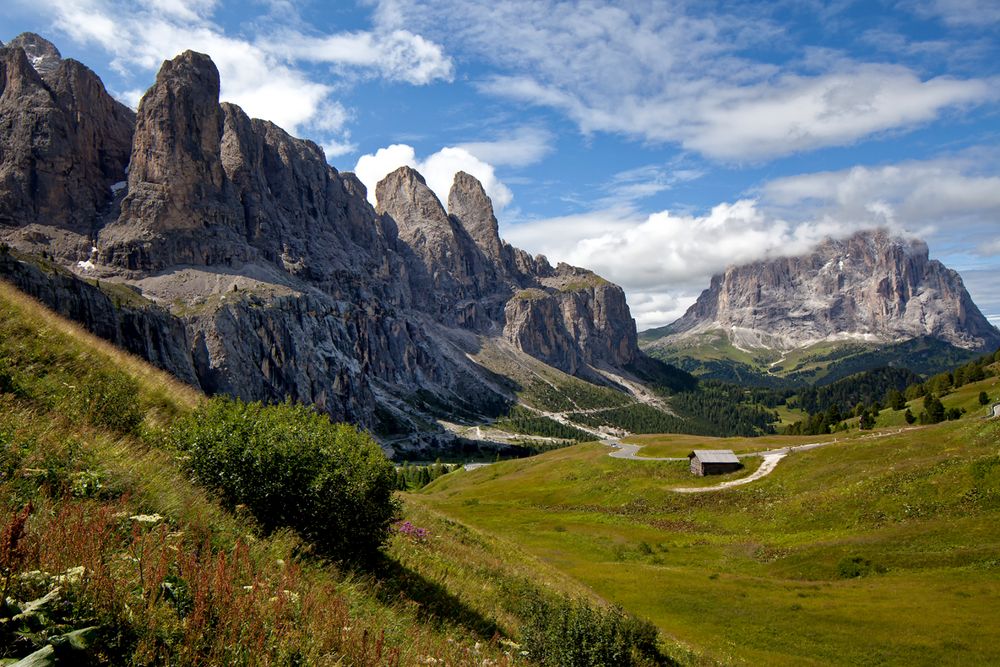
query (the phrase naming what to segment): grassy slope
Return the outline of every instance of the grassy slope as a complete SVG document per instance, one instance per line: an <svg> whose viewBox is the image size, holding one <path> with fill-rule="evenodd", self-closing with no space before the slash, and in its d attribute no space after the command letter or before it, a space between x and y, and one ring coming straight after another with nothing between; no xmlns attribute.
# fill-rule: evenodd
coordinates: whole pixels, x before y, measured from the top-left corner
<svg viewBox="0 0 1000 667"><path fill-rule="evenodd" d="M788 456L772 475L747 486L704 495L671 494L665 488L684 480L683 463L640 463L610 459L600 445L585 445L439 480L425 490L426 504L512 540L609 598L655 621L663 631L708 660L735 664L997 664L1000 658L1000 514L1000 422L967 419L875 440L857 440ZM872 562L870 576L844 579L838 567L853 556Z"/></svg>
<svg viewBox="0 0 1000 667"><path fill-rule="evenodd" d="M137 549L148 549L193 583L198 577L223 572L229 585L253 584L262 594L233 597L235 607L220 608L234 622L210 632L230 638L227 650L238 650L251 629L282 647L270 656L296 654L310 662L388 664L393 653L403 665L434 657L452 664L481 664L485 658L504 665L519 658L491 640L497 632L511 634L518 622L499 601L496 587L531 582L551 590L594 596L577 583L504 542L442 517L420 504L405 504L404 517L430 531L423 540L396 534L388 544L386 564L377 574L347 573L305 556L299 538L289 533L261 536L250 518L230 514L190 481L178 466L177 455L162 438L160 429L204 399L197 391L82 330L0 281L0 370L15 376L20 393L0 393L0 524L4 524L30 499L36 506L28 525L30 541L41 546L22 567L57 572L82 563L111 563L104 579L90 575L71 595L83 600L104 600L78 618L91 622L111 622L115 610L137 609L136 622L154 625L139 641L146 648L195 630L190 622L181 627L165 601L154 602L159 583L128 565ZM75 413L81 391L97 374L122 370L138 382L135 398L146 414L140 435L125 435L98 428ZM282 600L286 589L300 596L301 606L285 608L292 625L274 634L267 623L283 621L270 615L272 588ZM66 527L67 517L85 517L91 527L110 531L100 543L86 543L86 533ZM136 531L123 516L155 513L164 516L163 530ZM237 660L232 653L216 653L214 660ZM176 665L194 660L170 652Z"/></svg>
<svg viewBox="0 0 1000 667"><path fill-rule="evenodd" d="M966 409L966 418L982 417L989 414L990 406L1000 401L1000 376L993 376L980 381L966 384L941 397L942 403L946 409L953 408ZM905 424L905 409L897 411L886 409L881 411L876 423L877 427L888 426L895 426ZM907 406L916 417L923 409L923 398L907 402ZM985 391L992 401L985 407L980 405L978 401L979 393ZM1000 372L1000 364L994 364L990 367L996 372Z"/></svg>

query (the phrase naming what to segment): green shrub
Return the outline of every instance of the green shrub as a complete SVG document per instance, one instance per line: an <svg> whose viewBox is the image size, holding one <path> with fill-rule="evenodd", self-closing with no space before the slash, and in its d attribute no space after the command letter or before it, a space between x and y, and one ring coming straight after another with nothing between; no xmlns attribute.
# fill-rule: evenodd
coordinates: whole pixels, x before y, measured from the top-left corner
<svg viewBox="0 0 1000 667"><path fill-rule="evenodd" d="M838 564L838 576L844 579L857 578L875 574L883 573L885 569L860 556L853 556L841 560Z"/></svg>
<svg viewBox="0 0 1000 667"><path fill-rule="evenodd" d="M395 475L393 467L372 438L349 425L331 423L328 418L306 407L289 403L270 406L225 398L213 398L172 429L176 445L190 455L189 467L199 482L217 492L229 505L245 504L266 531L291 526L326 555L340 559L352 559L372 554L382 545L398 512L398 501L394 500Z"/></svg>
<svg viewBox="0 0 1000 667"><path fill-rule="evenodd" d="M657 630L651 623L629 615L617 607L605 610L593 607L584 600L573 600L568 597L550 597L534 591L521 594L519 615L524 622L521 635L522 647L528 651L531 661L547 667L594 667L612 665L624 667L660 663L663 659L657 647Z"/></svg>
<svg viewBox="0 0 1000 667"><path fill-rule="evenodd" d="M86 420L95 426L104 427L125 434L136 433L145 415L139 399L140 394L138 382L124 373L116 371L96 371L85 379L80 391L80 407Z"/></svg>

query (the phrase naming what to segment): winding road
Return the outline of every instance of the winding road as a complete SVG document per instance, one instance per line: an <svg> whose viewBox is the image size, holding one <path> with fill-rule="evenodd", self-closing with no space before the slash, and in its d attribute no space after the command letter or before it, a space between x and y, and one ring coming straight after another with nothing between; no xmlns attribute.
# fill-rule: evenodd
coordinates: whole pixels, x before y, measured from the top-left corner
<svg viewBox="0 0 1000 667"><path fill-rule="evenodd" d="M747 484L769 475L776 467L778 463L790 453L800 451L806 451L838 443L844 441L838 438L829 441L810 443L738 455L741 459L757 455L763 459L761 466L747 477L723 482L715 485L702 487L683 487L669 489L678 493L699 493L719 490ZM637 461L687 461L687 457L665 457L659 458L638 456L637 452L641 449L640 445L624 443L612 438L606 438L601 441L604 445L614 448L609 457ZM887 432L873 433L856 438L850 438L849 441L856 441L880 438L898 434L917 427L909 427ZM1000 415L1000 403L993 407L995 417Z"/></svg>

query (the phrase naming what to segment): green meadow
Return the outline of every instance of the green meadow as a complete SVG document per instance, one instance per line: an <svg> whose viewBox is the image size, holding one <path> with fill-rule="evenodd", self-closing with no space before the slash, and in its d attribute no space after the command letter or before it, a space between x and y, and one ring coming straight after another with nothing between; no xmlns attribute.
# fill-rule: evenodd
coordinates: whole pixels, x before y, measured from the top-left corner
<svg viewBox="0 0 1000 667"><path fill-rule="evenodd" d="M654 622L671 642L675 659L690 664L858 665L1000 665L1000 423L969 416L963 420L871 438L857 434L822 448L790 454L768 477L737 488L694 494L673 493L671 487L694 485L685 462L645 462L611 459L606 446L587 444L444 477L407 499L410 504L436 510L462 523L507 540L593 590L598 595ZM738 448L739 442L683 436L636 437L648 455L682 455L693 448ZM775 447L791 439L776 437L743 445Z"/></svg>

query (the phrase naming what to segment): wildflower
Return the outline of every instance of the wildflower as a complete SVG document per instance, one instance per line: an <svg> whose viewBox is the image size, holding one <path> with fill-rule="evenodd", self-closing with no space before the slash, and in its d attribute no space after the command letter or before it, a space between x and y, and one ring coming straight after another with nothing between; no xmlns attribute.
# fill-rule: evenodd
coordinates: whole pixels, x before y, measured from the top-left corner
<svg viewBox="0 0 1000 667"><path fill-rule="evenodd" d="M136 521L137 523L148 524L154 524L164 520L163 516L157 513L147 515L145 514L140 514L129 516L130 520Z"/></svg>

